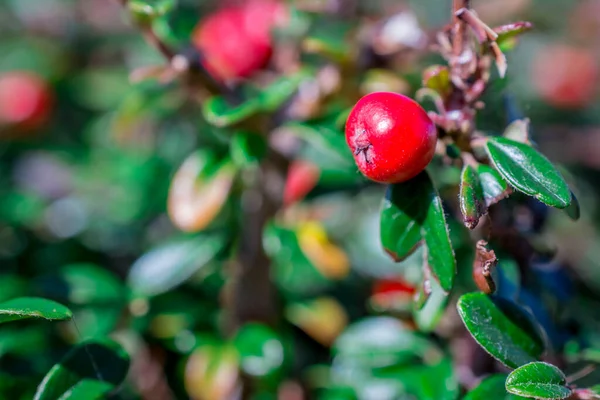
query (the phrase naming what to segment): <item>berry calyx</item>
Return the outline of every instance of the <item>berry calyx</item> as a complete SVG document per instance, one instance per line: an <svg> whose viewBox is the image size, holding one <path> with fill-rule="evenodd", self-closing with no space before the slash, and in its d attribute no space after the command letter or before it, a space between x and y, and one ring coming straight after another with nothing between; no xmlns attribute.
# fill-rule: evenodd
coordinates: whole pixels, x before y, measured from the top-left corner
<svg viewBox="0 0 600 400"><path fill-rule="evenodd" d="M354 156L355 161L360 171L368 178L377 182L394 184L407 181L421 172L429 163L434 156L437 139L436 127L423 108L415 101L403 95L387 92L375 92L361 98L352 110L347 120L345 133L347 143Z"/></svg>
<svg viewBox="0 0 600 400"><path fill-rule="evenodd" d="M38 76L28 72L18 71L13 71L0 76L0 124L14 128L29 130L35 129L41 126L46 121L49 116L52 102L52 97L49 89L46 83Z"/></svg>
<svg viewBox="0 0 600 400"><path fill-rule="evenodd" d="M203 54L203 65L213 77L222 80L248 77L257 71L265 67L269 61L272 53L271 28L281 24L287 17L286 10L281 2L269 0L251 0L240 6L233 6L224 8L210 15L197 26L192 35L192 41L195 46Z"/></svg>

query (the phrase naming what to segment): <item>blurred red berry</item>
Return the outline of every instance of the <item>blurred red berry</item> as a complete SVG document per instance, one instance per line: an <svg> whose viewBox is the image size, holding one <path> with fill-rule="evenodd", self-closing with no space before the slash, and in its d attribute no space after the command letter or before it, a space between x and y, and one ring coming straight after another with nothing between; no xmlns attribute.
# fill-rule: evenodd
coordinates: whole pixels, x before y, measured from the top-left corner
<svg viewBox="0 0 600 400"><path fill-rule="evenodd" d="M0 75L0 124L14 128L25 129L27 130L39 128L49 118L52 102L52 96L48 86L40 77L29 72L15 71Z"/></svg>
<svg viewBox="0 0 600 400"><path fill-rule="evenodd" d="M412 285L408 283L401 278L395 279L381 279L375 282L373 286L373 295L407 295L412 297L416 293L416 288Z"/></svg>
<svg viewBox="0 0 600 400"><path fill-rule="evenodd" d="M577 108L584 107L592 101L596 93L599 74L597 60L588 49L559 44L555 44L546 47L539 52L534 60L532 71L532 77L535 88L541 98L548 103L558 108Z"/></svg>
<svg viewBox="0 0 600 400"><path fill-rule="evenodd" d="M422 107L415 101L403 95L389 92L378 92L367 95L360 99L351 112L346 124L346 141L353 154L359 170L367 177L372 180L383 183L399 183L410 179L419 174L429 163L434 155L437 139L436 127Z"/></svg>
<svg viewBox="0 0 600 400"><path fill-rule="evenodd" d="M215 78L223 80L248 77L257 71L265 67L269 61L273 50L271 35L271 31L276 25L280 25L287 17L286 10L283 4L277 1L267 0L251 0L240 6L232 6L221 9L200 22L194 31L192 37L192 43L203 53L204 66Z"/></svg>
<svg viewBox="0 0 600 400"><path fill-rule="evenodd" d="M320 171L318 167L310 162L299 160L292 163L289 168L284 191L284 205L289 205L301 200L317 185L320 177Z"/></svg>

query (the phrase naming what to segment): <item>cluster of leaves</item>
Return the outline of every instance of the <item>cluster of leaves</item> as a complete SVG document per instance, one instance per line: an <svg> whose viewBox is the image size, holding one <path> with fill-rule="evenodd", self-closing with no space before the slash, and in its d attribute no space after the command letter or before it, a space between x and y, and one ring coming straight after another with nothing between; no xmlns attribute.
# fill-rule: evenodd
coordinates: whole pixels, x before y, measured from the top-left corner
<svg viewBox="0 0 600 400"><path fill-rule="evenodd" d="M531 265L547 253L534 222L546 205L564 210L575 220L579 214L578 202L557 168L535 148L527 119L510 117L502 135L482 133L477 127L492 111L480 107L500 95L491 85L504 80L494 75L492 64L505 74L504 51L511 51L520 33L532 27L525 22L490 29L469 9L456 12L456 20L438 35L438 51L449 62L413 74L432 62L423 44L427 36L417 24L408 42L394 42L393 23L414 24L412 12L403 11L389 19L370 2L357 2L355 18L305 1L291 1L288 25L274 31L275 54L288 54L288 65L272 67L257 79L240 82L232 89L207 80L197 71L177 68L178 55L188 57L190 35L200 16L212 11L220 1L128 0L113 3L112 16L124 15L139 31L123 29L109 38L80 29L71 43L72 32L53 32L55 41L20 37L21 26L11 26L3 69L36 68L53 83L58 95L58 113L39 142L5 142L0 178L5 183L0 204L0 256L7 265L0 276L0 397L49 399L138 398L275 398L307 393L323 399L376 399L593 398L600 396L598 388L577 389L562 371L596 359L592 321L579 336L565 331L568 276ZM383 187L366 181L358 172L342 134L347 113L361 95L377 89L415 94L430 98L437 107L429 113L440 129L439 152L427 170L409 182ZM312 166L318 177L304 201L282 205L286 174L299 162ZM461 34L470 56L457 63L454 43ZM402 282L389 292L373 290L373 283ZM465 360L472 353L489 364L477 372L477 361ZM267 261L271 269L256 276L249 272ZM21 6L7 5L4 12L25 13ZM531 221L517 220L517 212L525 212ZM472 378L489 374L480 384ZM47 325L42 319L63 321Z"/></svg>

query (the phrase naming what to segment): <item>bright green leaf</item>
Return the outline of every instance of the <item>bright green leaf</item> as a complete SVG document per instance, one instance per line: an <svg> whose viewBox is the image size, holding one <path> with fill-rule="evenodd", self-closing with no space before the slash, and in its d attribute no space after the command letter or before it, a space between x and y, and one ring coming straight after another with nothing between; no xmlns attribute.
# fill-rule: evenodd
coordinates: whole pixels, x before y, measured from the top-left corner
<svg viewBox="0 0 600 400"><path fill-rule="evenodd" d="M506 182L494 168L480 163L477 168L477 174L483 193L486 205L489 206L508 196L508 186Z"/></svg>
<svg viewBox="0 0 600 400"><path fill-rule="evenodd" d="M559 208L567 208L571 203L571 192L568 186L560 174L548 159L526 144L521 143L502 137L493 137L488 140L486 147L489 157L500 174L513 186L524 193L534 197L548 205Z"/></svg>
<svg viewBox="0 0 600 400"><path fill-rule="evenodd" d="M239 166L257 165L265 155L267 151L267 145L266 140L262 135L246 132L238 132L232 137L230 145L230 153L232 161Z"/></svg>
<svg viewBox="0 0 600 400"><path fill-rule="evenodd" d="M565 386L566 382L566 378L563 372L557 367L547 363L541 362L533 362L523 366L513 371L508 377L506 381L506 390L514 394L541 399L563 399L571 396L571 389Z"/></svg>
<svg viewBox="0 0 600 400"><path fill-rule="evenodd" d="M477 225L481 217L487 212L487 208L485 204L484 193L475 169L473 166L466 164L463 169L461 174L460 193L459 192L460 207L463 217L464 224L470 229L474 229Z"/></svg>
<svg viewBox="0 0 600 400"><path fill-rule="evenodd" d="M0 323L33 318L35 319L58 320L67 320L72 318L72 312L66 307L56 302L41 298L27 297L23 297L10 300L0 303Z"/></svg>
<svg viewBox="0 0 600 400"><path fill-rule="evenodd" d="M82 400L101 399L103 398L114 389L114 385L101 381L89 379L84 379L65 392L58 400Z"/></svg>
<svg viewBox="0 0 600 400"><path fill-rule="evenodd" d="M380 236L383 249L397 261L403 260L410 255L422 239L421 228L426 217L431 198L434 194L434 190L428 175L423 173L406 182L388 186L382 206L380 224Z"/></svg>
<svg viewBox="0 0 600 400"><path fill-rule="evenodd" d="M459 300L457 306L460 316L467 329L478 343L491 355L510 368L515 368L533 361L540 357L544 349L543 340L540 335L539 330L526 311L510 301L500 298L493 298L482 293L469 293L462 296Z"/></svg>
<svg viewBox="0 0 600 400"><path fill-rule="evenodd" d="M463 400L515 400L524 399L523 397L506 392L505 383L507 375L501 374L497 374L485 378L477 387L473 389L465 396Z"/></svg>
<svg viewBox="0 0 600 400"><path fill-rule="evenodd" d="M451 291L454 284L456 269L456 262L443 209L441 200L434 188L428 200L429 208L423 226L423 235L427 248L428 263L433 276L438 280L442 289L447 292Z"/></svg>
<svg viewBox="0 0 600 400"><path fill-rule="evenodd" d="M449 297L435 279L429 279L429 283L431 290L429 297L422 308L413 310L413 317L417 326L421 332L430 332L434 330L442 317L449 299Z"/></svg>
<svg viewBox="0 0 600 400"><path fill-rule="evenodd" d="M209 263L224 247L226 243L225 237L220 234L204 234L188 239L170 242L151 250L136 261L131 268L128 278L129 286L138 294L152 296L166 292L183 283L201 268Z"/></svg>
<svg viewBox="0 0 600 400"><path fill-rule="evenodd" d="M284 350L283 343L275 332L266 326L252 323L243 326L236 334L234 341L234 345L240 355L240 366L243 371L249 375L259 378L264 378L273 376L280 372L284 363Z"/></svg>
<svg viewBox="0 0 600 400"><path fill-rule="evenodd" d="M62 360L51 369L39 385L34 400L74 399L77 397L69 397L69 392L83 395L87 389L90 394L106 393L107 386L99 384L83 383L90 381L102 382L114 388L124 380L129 368L129 355L116 343L107 339L95 339L81 343L67 354ZM98 398L92 396L88 398Z"/></svg>
<svg viewBox="0 0 600 400"><path fill-rule="evenodd" d="M238 105L231 104L222 96L214 96L205 101L202 108L203 114L208 122L218 127L225 127L234 125L256 114L260 111L260 103L255 99L248 100Z"/></svg>

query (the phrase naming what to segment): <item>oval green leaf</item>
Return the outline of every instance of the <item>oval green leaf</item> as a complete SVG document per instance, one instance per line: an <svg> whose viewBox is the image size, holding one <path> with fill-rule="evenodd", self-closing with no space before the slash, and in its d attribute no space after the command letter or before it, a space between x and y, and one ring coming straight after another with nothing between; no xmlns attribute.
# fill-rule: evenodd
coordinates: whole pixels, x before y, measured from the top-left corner
<svg viewBox="0 0 600 400"><path fill-rule="evenodd" d="M210 262L226 245L226 238L222 234L206 234L189 239L176 241L168 243L151 250L136 261L131 268L128 278L129 285L136 294L154 296L166 292L183 283L199 270Z"/></svg>
<svg viewBox="0 0 600 400"><path fill-rule="evenodd" d="M28 297L23 297L10 300L0 303L0 324L7 322L26 319L66 320L72 319L72 312L66 307L56 302L42 298Z"/></svg>
<svg viewBox="0 0 600 400"><path fill-rule="evenodd" d="M109 384L111 390L120 384L124 379L128 371L130 362L128 354L116 343L108 339L94 339L82 343L69 352L63 359L50 370L38 387L34 400L76 399L73 393L82 395L86 392L95 393L106 392ZM99 383L92 384L88 381L94 381ZM85 398L98 398L89 396Z"/></svg>
<svg viewBox="0 0 600 400"><path fill-rule="evenodd" d="M383 248L395 261L401 261L410 255L415 249L422 239L421 229L426 217L431 198L435 193L429 177L426 173L422 173L416 177L406 182L388 186L382 206L380 221L380 237Z"/></svg>
<svg viewBox="0 0 600 400"><path fill-rule="evenodd" d="M544 342L536 326L527 312L514 303L505 299L493 298L482 293L469 293L461 296L457 304L458 312L467 329L480 346L500 362L511 368L515 368L534 361L541 356L544 350Z"/></svg>
<svg viewBox="0 0 600 400"><path fill-rule="evenodd" d="M276 333L266 326L254 323L250 323L243 326L236 334L234 341L234 345L240 356L240 366L243 371L250 376L258 378L265 378L276 377L281 370L284 364L284 347L282 342Z"/></svg>
<svg viewBox="0 0 600 400"><path fill-rule="evenodd" d="M445 217L441 199L430 182L432 190L428 202L429 206L423 226L423 235L427 249L428 263L433 276L438 280L442 289L447 292L451 291L453 287L456 273L456 261L450 238L448 226Z"/></svg>
<svg viewBox="0 0 600 400"><path fill-rule="evenodd" d="M561 175L549 160L527 144L521 143L502 137L494 137L489 139L486 145L486 149L490 159L500 174L513 186L520 191L536 198L546 204L558 208L567 208L571 203L571 191Z"/></svg>
<svg viewBox="0 0 600 400"><path fill-rule="evenodd" d="M571 395L571 389L565 386L566 382L566 378L563 372L555 366L544 362L532 362L513 371L508 377L506 381L506 390L515 394L528 397L533 397L537 399L565 399Z"/></svg>
<svg viewBox="0 0 600 400"><path fill-rule="evenodd" d="M477 174L483 193L486 206L490 206L507 197L508 195L508 186L506 182L498 172L492 167L480 163L477 168Z"/></svg>
<svg viewBox="0 0 600 400"><path fill-rule="evenodd" d="M113 385L109 383L101 381L88 379L84 379L65 392L57 400L79 400L102 399L115 388Z"/></svg>
<svg viewBox="0 0 600 400"><path fill-rule="evenodd" d="M526 399L520 396L511 394L506 391L505 382L508 375L500 374L496 374L486 378L475 388L466 395L463 400L513 400Z"/></svg>
<svg viewBox="0 0 600 400"><path fill-rule="evenodd" d="M477 225L481 217L488 211L485 202L484 193L475 169L472 165L465 165L462 171L461 175L460 190L459 195L460 207L463 217L464 224L470 229L474 229Z"/></svg>
<svg viewBox="0 0 600 400"><path fill-rule="evenodd" d="M260 103L256 99L248 100L238 105L231 104L222 96L215 96L206 100L203 105L202 110L204 116L207 121L213 125L219 127L227 127L238 123L256 114L260 111Z"/></svg>

